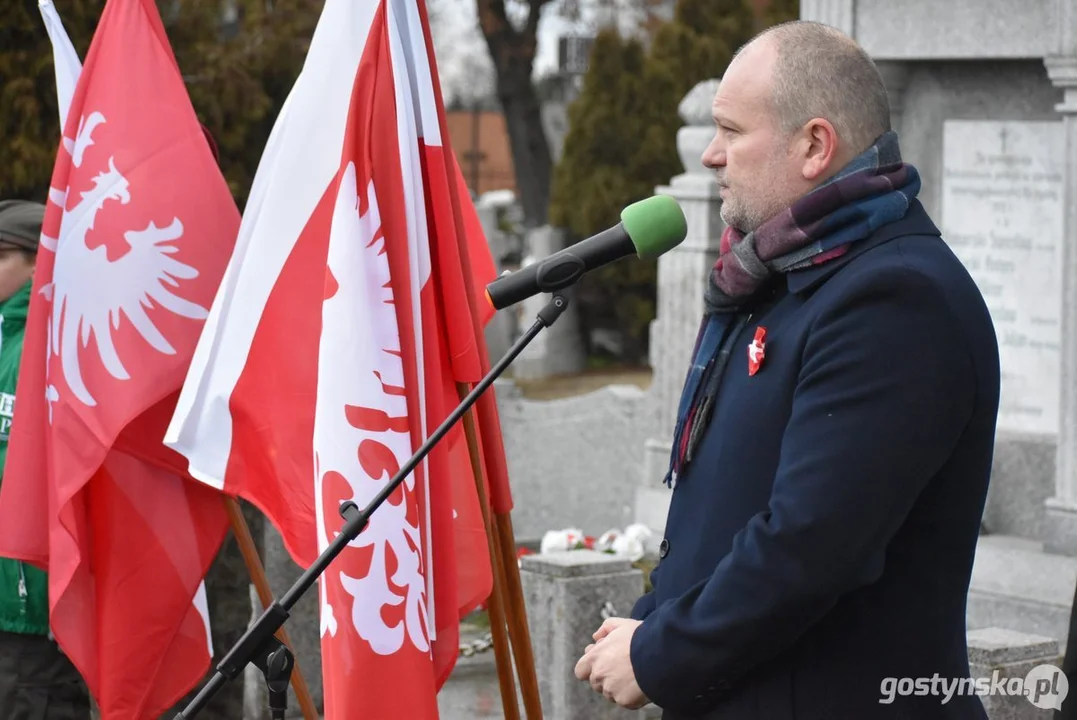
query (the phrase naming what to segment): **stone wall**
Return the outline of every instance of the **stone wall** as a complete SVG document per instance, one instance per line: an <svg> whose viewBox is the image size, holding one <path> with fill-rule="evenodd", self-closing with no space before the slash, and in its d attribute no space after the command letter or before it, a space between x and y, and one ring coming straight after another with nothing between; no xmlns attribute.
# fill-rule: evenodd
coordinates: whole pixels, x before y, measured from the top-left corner
<svg viewBox="0 0 1077 720"><path fill-rule="evenodd" d="M640 420L644 410L645 393L635 386L611 385L593 393L561 399L542 401L525 399L510 381L500 381L495 385L515 506L512 519L517 539L522 542L537 541L548 530L576 527L588 534L598 535L610 528L623 528L635 520L634 493L640 482L640 463L644 438Z"/></svg>

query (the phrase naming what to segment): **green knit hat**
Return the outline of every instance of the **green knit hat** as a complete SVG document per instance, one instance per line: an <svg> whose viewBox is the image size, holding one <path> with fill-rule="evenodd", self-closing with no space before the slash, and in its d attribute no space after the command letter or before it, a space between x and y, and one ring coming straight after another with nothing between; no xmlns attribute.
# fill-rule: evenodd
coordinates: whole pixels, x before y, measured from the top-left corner
<svg viewBox="0 0 1077 720"><path fill-rule="evenodd" d="M0 245L13 245L22 250L37 252L45 210L45 206L39 203L22 200L2 200L0 204Z"/></svg>

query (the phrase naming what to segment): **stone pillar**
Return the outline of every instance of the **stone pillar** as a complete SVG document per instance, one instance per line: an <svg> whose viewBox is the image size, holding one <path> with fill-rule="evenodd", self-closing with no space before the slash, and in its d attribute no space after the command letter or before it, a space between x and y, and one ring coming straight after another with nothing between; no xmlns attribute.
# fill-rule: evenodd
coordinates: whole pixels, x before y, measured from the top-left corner
<svg viewBox="0 0 1077 720"><path fill-rule="evenodd" d="M499 268L502 259L507 251L507 245L505 234L499 227L499 212L497 206L480 201L475 203L476 212L478 216L495 263Z"/></svg>
<svg viewBox="0 0 1077 720"><path fill-rule="evenodd" d="M511 372L515 379L530 380L580 373L586 366L586 352L580 332L578 308L573 301L575 296L572 287L563 292L569 301L568 307L553 326L542 331L514 361ZM547 225L527 231L523 267L539 261L565 248L568 244L564 230ZM516 313L515 323L521 333L533 324L539 311L548 303L552 295L548 293L542 293L522 301L516 308L503 310L505 314Z"/></svg>
<svg viewBox="0 0 1077 720"><path fill-rule="evenodd" d="M480 200L475 206L498 274L504 271L515 269L506 265L506 258L510 258L517 250L505 231L500 228L500 216L501 212L497 206ZM509 311L503 311L495 314L486 326L484 333L491 364L496 363L510 347L518 332L515 315Z"/></svg>
<svg viewBox="0 0 1077 720"><path fill-rule="evenodd" d="M1006 694L998 693L982 694L981 699L991 720L1041 720L1046 717L1048 708L1060 708L1068 693L1068 683L1060 668L1062 660L1056 640L998 628L987 628L969 632L967 637L971 679L981 684L992 683L997 675L1000 687L1007 688ZM1016 687L1018 679L1022 689L1029 694L1011 694L1010 686ZM895 704L901 701L896 697Z"/></svg>
<svg viewBox="0 0 1077 720"><path fill-rule="evenodd" d="M1066 153L1063 209L1063 278L1062 289L1059 406L1059 431L1057 439L1055 493L1046 503L1046 548L1050 551L1077 556L1077 278L1077 174L1077 60L1077 53L1065 56L1044 58L1047 73L1054 86L1062 91L1062 100L1055 108L1062 116L1066 140Z"/></svg>
<svg viewBox="0 0 1077 720"><path fill-rule="evenodd" d="M484 336L491 365L496 364L506 353L518 334L518 329L515 316L512 312L503 311L494 314L488 323L484 331Z"/></svg>
<svg viewBox="0 0 1077 720"><path fill-rule="evenodd" d="M575 678L574 667L606 616L627 616L644 589L642 572L632 567L627 559L588 550L566 552L523 556L521 560L521 579L533 648L544 718L548 720L626 720L640 717L639 712L622 709L595 692L590 685Z"/></svg>
<svg viewBox="0 0 1077 720"><path fill-rule="evenodd" d="M686 95L679 107L679 114L686 124L678 131L677 148L685 172L673 178L667 186L656 188L656 192L674 197L684 211L687 221L687 236L682 244L659 258L658 266L656 318L650 329L650 362L654 374L650 390L649 439L646 443L642 485L636 497L636 519L654 530L660 540L668 509L669 491L661 482L667 470L677 405L704 309L703 296L709 273L717 258L720 238L724 227L720 217L720 201L715 175L702 165L701 156L714 134L711 105L720 80L714 79L701 82Z"/></svg>

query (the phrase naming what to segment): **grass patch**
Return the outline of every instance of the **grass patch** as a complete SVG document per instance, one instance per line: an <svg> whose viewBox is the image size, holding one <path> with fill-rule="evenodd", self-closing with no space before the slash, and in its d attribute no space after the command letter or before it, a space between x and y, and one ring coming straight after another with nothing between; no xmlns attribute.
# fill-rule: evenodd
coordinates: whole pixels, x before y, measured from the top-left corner
<svg viewBox="0 0 1077 720"><path fill-rule="evenodd" d="M656 565L649 557L646 556L640 560L633 563L633 567L640 569L643 573L643 593L650 592L653 588L650 578L651 573Z"/></svg>
<svg viewBox="0 0 1077 720"><path fill-rule="evenodd" d="M490 621L488 613L485 609L480 609L474 611L463 618L462 623L481 630L488 630L490 627Z"/></svg>
<svg viewBox="0 0 1077 720"><path fill-rule="evenodd" d="M569 376L563 376L533 380L513 379L524 398L535 400L549 400L586 394L612 384L621 384L634 385L644 390L649 387L652 379L652 371L648 369L629 369L622 368L591 371Z"/></svg>

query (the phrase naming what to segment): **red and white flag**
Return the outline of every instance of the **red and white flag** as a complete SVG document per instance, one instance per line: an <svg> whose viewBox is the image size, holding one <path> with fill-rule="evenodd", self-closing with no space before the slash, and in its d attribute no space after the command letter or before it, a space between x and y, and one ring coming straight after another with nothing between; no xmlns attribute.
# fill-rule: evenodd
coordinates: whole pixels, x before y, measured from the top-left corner
<svg viewBox="0 0 1077 720"><path fill-rule="evenodd" d="M267 513L297 563L307 567L341 529L340 505L348 499L364 508L457 404L456 382L477 382L487 362L482 334L482 289L494 276L493 262L448 143L425 9L421 0L327 0L303 69L276 123L257 171L235 252L199 343L166 443L188 457L192 474L216 488L245 497ZM491 579L488 550L464 434L458 426L372 517L367 529L330 565L319 586L326 718L436 718L436 695L458 656L458 621L490 595ZM484 463L503 468L504 458L490 397L480 432ZM506 481L495 473L491 482L500 503L508 503Z"/></svg>
<svg viewBox="0 0 1077 720"><path fill-rule="evenodd" d="M153 0L108 0L70 102L54 169L35 275L16 397L16 412L0 496L0 555L26 560L49 571L50 621L57 641L83 675L106 720L157 718L205 677L212 653L203 578L229 527L219 493L185 476L186 461L161 442L205 318L229 258L240 217L193 110ZM65 93L78 57L57 70L62 113Z"/></svg>

